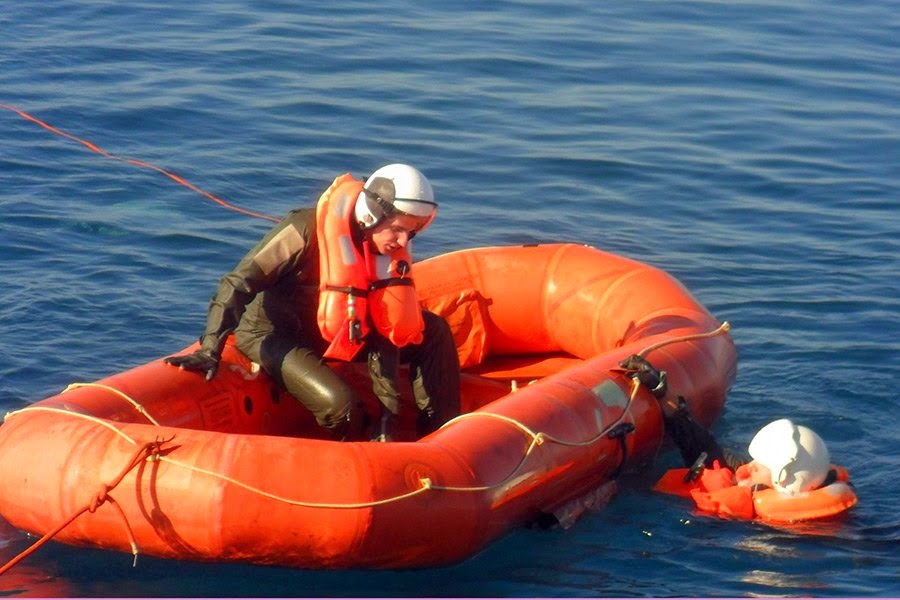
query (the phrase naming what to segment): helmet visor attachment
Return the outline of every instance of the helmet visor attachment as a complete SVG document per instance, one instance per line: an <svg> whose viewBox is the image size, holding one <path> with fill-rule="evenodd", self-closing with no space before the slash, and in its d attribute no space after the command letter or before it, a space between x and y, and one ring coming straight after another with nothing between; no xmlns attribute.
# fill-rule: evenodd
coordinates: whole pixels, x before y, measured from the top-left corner
<svg viewBox="0 0 900 600"><path fill-rule="evenodd" d="M431 224L437 212L437 203L428 200L401 198L396 198L396 190L392 181L386 178L376 177L365 186L362 190L369 202L373 203L385 218L392 218L398 215L404 215L416 218L420 222L415 229L409 232L411 238Z"/></svg>

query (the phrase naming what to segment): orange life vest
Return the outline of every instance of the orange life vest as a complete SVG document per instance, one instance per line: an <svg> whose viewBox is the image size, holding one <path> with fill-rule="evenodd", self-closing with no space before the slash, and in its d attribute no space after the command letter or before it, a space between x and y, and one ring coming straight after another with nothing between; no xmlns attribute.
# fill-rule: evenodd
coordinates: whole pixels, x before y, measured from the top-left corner
<svg viewBox="0 0 900 600"><path fill-rule="evenodd" d="M412 260L406 249L402 248L388 256L379 255L371 251L368 242L364 242L362 253L354 244L351 231L355 202L364 184L347 173L336 178L317 202L316 221L320 269L319 303L317 317L321 334L330 343L324 357L349 361L357 354L370 330L369 318L377 331L398 347L421 342L424 328L421 310L411 275Z"/></svg>
<svg viewBox="0 0 900 600"><path fill-rule="evenodd" d="M771 488L752 491L750 487L738 485L734 482L750 475L746 464L738 468L737 473L716 464L713 469L704 469L697 480L690 482L683 481L689 469L671 469L657 483L653 490L692 498L700 511L710 512L722 517L775 522L794 522L826 517L841 513L856 504L857 498L849 482L849 475L846 469L834 465L830 466L838 474L835 482L810 491L790 496Z"/></svg>

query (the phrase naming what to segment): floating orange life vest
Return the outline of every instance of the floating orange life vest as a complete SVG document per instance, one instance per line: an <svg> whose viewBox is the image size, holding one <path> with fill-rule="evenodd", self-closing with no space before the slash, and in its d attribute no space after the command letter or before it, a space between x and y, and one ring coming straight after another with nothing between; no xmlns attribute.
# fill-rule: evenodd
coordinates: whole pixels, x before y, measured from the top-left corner
<svg viewBox="0 0 900 600"><path fill-rule="evenodd" d="M402 248L388 256L382 256L370 251L368 242L364 242L362 253L352 239L351 227L356 200L364 184L347 173L336 178L320 198L317 205L316 222L320 262L320 288L317 318L321 334L330 343L324 357L349 361L357 354L370 330L369 317L378 332L398 347L421 342L424 328L421 310L411 275L412 260L406 249Z"/></svg>
<svg viewBox="0 0 900 600"><path fill-rule="evenodd" d="M841 513L856 504L857 498L849 482L849 475L846 469L834 465L830 466L838 474L835 482L810 491L790 496L771 488L754 491L749 487L738 485L734 482L749 475L746 465L739 467L737 473L716 464L713 469L704 469L699 478L691 482L683 481L689 469L671 469L655 485L653 490L692 498L701 511L710 512L722 517L775 522L794 522L827 517Z"/></svg>

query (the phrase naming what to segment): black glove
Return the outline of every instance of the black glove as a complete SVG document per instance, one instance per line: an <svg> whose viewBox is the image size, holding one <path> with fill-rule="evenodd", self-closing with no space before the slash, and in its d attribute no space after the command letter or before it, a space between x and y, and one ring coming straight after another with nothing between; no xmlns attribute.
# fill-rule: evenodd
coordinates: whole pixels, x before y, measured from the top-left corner
<svg viewBox="0 0 900 600"><path fill-rule="evenodd" d="M683 479L683 483L689 483L695 481L700 475L705 467L708 456L708 452L701 452L689 468Z"/></svg>
<svg viewBox="0 0 900 600"><path fill-rule="evenodd" d="M205 373L205 378L208 382L214 377L218 368L220 357L209 351L203 350L198 350L190 354L166 357L164 360L165 363L187 370Z"/></svg>
<svg viewBox="0 0 900 600"><path fill-rule="evenodd" d="M645 358L635 354L620 362L620 366L632 377L637 377L641 385L646 387L658 398L662 398L667 393L667 383L665 371L656 370Z"/></svg>

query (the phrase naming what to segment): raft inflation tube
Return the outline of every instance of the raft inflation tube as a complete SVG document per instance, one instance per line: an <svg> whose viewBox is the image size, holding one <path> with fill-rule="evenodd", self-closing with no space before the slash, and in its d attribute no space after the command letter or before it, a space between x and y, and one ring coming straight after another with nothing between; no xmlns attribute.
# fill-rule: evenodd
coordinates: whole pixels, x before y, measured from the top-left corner
<svg viewBox="0 0 900 600"><path fill-rule="evenodd" d="M6 416L0 431L0 514L15 527L41 536L66 523L53 538L61 542L178 559L247 562L310 568L397 568L442 565L464 560L514 528L546 516L570 514L573 504L608 499L617 472L652 460L663 439L663 423L657 399L617 369L620 360L639 352L668 374L669 389L686 399L697 419L708 426L718 417L736 373L736 351L727 330L672 276L644 264L578 244L466 249L415 264L415 284L423 304L450 322L462 361L462 415L420 441L342 443L323 440L312 416L229 343L214 380L155 361L93 383L81 384ZM354 363L334 363L334 367L368 402L376 404L365 370Z"/></svg>

